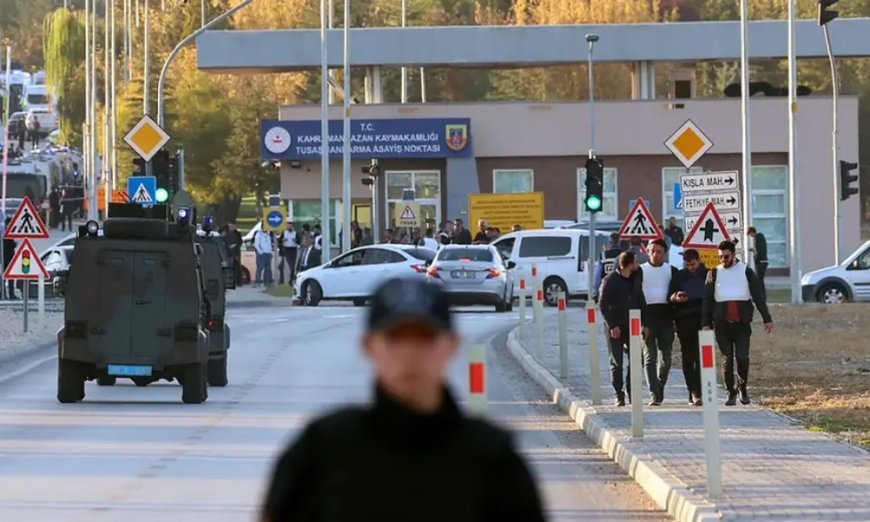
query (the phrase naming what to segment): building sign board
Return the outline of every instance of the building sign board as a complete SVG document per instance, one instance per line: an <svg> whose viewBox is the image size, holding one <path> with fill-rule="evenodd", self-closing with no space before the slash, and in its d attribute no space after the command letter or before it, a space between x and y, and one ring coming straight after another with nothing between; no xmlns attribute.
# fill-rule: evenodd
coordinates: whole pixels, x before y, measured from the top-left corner
<svg viewBox="0 0 870 522"><path fill-rule="evenodd" d="M512 230L513 225L518 224L525 230L544 228L544 192L531 192L529 193L494 193L468 194L469 210L469 227L474 228L479 220L483 219L487 221L490 226L499 228L502 234L506 234Z"/></svg>

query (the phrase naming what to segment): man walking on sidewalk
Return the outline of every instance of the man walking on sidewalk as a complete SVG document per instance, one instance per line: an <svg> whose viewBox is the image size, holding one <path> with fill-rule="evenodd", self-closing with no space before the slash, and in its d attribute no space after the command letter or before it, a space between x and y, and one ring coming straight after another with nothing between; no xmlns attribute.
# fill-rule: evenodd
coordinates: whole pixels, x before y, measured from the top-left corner
<svg viewBox="0 0 870 522"><path fill-rule="evenodd" d="M680 342L682 358L682 367L689 395L689 405L702 406L702 394L700 378L699 349L699 342L698 333L701 328L701 317L707 271L706 267L702 264L698 251L693 249L688 249L683 252L684 269L680 270L676 276L675 292L670 293L670 301L674 303L676 332Z"/></svg>
<svg viewBox="0 0 870 522"><path fill-rule="evenodd" d="M675 291L677 268L665 262L667 254L667 244L662 238L649 243L650 262L642 264L640 268L644 296L646 305L643 311L644 335L644 366L651 397L649 406L660 406L663 400L665 388L672 362L672 352L674 337L673 309L669 298Z"/></svg>
<svg viewBox="0 0 870 522"><path fill-rule="evenodd" d="M726 406L734 406L739 391L741 404L750 404L750 399L747 389L751 327L753 315L753 302L762 316L765 329L768 335L773 332L773 323L764 298L762 284L753 270L736 259L734 242L724 241L718 247L720 265L709 272L706 279L704 300L702 310L702 326L706 331L714 327L717 342L724 358L724 379L728 395ZM734 381L734 363L735 355L737 362L737 387Z"/></svg>
<svg viewBox="0 0 870 522"><path fill-rule="evenodd" d="M631 309L642 310L645 304L641 278L637 272L639 268L635 253L628 251L619 255L618 262L618 269L604 278L600 291L600 309L605 321L610 359L611 380L615 393L617 406L625 406L624 383L630 397L631 392L629 375L630 375L629 339L630 334L629 313ZM629 362L625 366L625 381L623 377L623 357L628 358Z"/></svg>

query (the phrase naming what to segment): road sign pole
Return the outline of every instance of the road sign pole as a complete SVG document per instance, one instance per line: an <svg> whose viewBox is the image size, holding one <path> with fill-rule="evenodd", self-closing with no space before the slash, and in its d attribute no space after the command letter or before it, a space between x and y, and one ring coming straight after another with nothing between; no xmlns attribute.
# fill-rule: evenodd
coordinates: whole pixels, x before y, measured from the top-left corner
<svg viewBox="0 0 870 522"><path fill-rule="evenodd" d="M703 409L703 419L705 434L704 440L706 461L708 494L714 498L722 495L721 461L718 408L716 388L715 342L714 333L710 330L701 330L699 334L699 356L701 363L701 374Z"/></svg>
<svg viewBox="0 0 870 522"><path fill-rule="evenodd" d="M641 311L633 308L630 312L630 346L629 355L631 391L630 395L631 407L631 425L633 438L642 438L644 429L644 420L642 406L642 371L643 363L641 353L642 352L641 345L642 341L641 334L642 329L641 322ZM623 331L622 336L627 334Z"/></svg>
<svg viewBox="0 0 870 522"><path fill-rule="evenodd" d="M28 280L23 280L23 326L24 334L28 332L29 291L29 287L30 285Z"/></svg>
<svg viewBox="0 0 870 522"><path fill-rule="evenodd" d="M742 178L744 229L750 226L751 217L751 155L749 85L750 76L748 50L748 33L747 24L749 4L749 0L740 0L740 7L741 68L741 106L742 148ZM749 243L744 240L743 244L737 247L742 249L745 262L751 264Z"/></svg>
<svg viewBox="0 0 870 522"><path fill-rule="evenodd" d="M599 345L598 347L599 335L596 317L596 304L592 301L587 301L586 313L587 319L588 348L591 396L593 405L600 405L602 401L599 360Z"/></svg>
<svg viewBox="0 0 870 522"><path fill-rule="evenodd" d="M796 97L797 79L797 68L795 52L795 14L796 9L795 0L788 0L788 58L789 80L788 85L789 109L789 266L791 285L791 304L802 304L801 277L801 260L798 227L799 205L799 181L798 174L796 116L798 105Z"/></svg>
<svg viewBox="0 0 870 522"><path fill-rule="evenodd" d="M37 289L38 299L38 320L40 325L44 325L45 315L45 281L44 274L40 270L38 277L38 285ZM29 286L29 282L25 283Z"/></svg>
<svg viewBox="0 0 870 522"><path fill-rule="evenodd" d="M330 260L331 255L330 212L330 155L329 130L328 69L328 55L327 8L325 0L321 0L321 26L320 37L321 51L320 55L321 61L321 228L322 232L321 245L321 255L324 263Z"/></svg>

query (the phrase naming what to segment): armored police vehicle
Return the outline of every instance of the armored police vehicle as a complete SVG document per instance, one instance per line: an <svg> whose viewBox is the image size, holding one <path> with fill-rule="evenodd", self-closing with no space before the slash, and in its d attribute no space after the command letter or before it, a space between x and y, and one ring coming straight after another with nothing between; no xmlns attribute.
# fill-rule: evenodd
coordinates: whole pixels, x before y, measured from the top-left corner
<svg viewBox="0 0 870 522"><path fill-rule="evenodd" d="M227 368L227 360L230 343L230 326L225 322L226 302L226 290L235 288L234 271L224 241L214 230L214 221L209 215L203 219L202 230L197 233L196 240L202 251L200 259L205 288L205 294L208 305L208 315L206 319L209 341L208 385L222 387L228 385Z"/></svg>
<svg viewBox="0 0 870 522"><path fill-rule="evenodd" d="M201 403L207 400L209 344L206 322L209 315L199 257L201 250L194 241L195 231L190 207L179 207L175 223L167 221L165 206L148 209L112 205L100 237L98 224L92 221L80 229L75 244L76 261L62 285L65 299L64 326L58 331L58 400L63 403L77 402L85 397L85 381L98 379L103 384L112 384L117 377L131 378L136 384L143 386L160 379L178 380L182 387L182 400L186 403Z"/></svg>

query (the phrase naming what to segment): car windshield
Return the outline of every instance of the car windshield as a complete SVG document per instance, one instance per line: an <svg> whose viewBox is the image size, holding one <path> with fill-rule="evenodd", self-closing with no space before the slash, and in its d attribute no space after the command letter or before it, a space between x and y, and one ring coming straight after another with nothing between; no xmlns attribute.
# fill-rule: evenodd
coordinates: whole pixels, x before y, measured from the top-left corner
<svg viewBox="0 0 870 522"><path fill-rule="evenodd" d="M486 262L493 262L493 254L489 249L473 248L450 248L448 249L443 249L438 255L438 261L457 261L462 260Z"/></svg>
<svg viewBox="0 0 870 522"><path fill-rule="evenodd" d="M435 252L429 249L423 248L412 248L410 249L406 249L405 252L417 259L425 261L430 261L434 259L436 254Z"/></svg>

